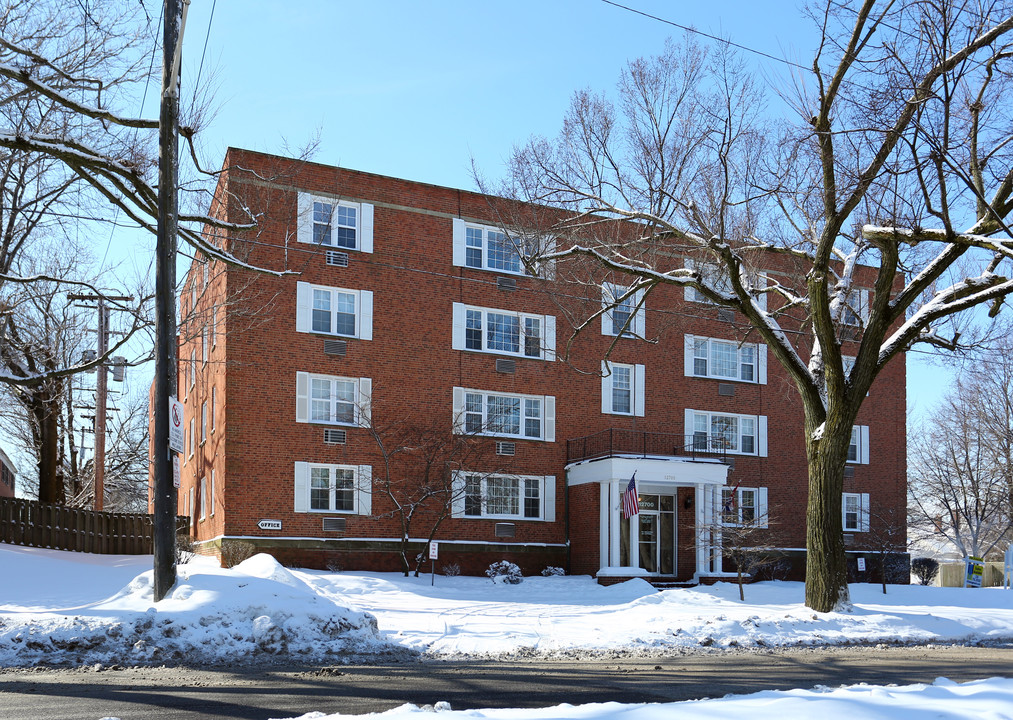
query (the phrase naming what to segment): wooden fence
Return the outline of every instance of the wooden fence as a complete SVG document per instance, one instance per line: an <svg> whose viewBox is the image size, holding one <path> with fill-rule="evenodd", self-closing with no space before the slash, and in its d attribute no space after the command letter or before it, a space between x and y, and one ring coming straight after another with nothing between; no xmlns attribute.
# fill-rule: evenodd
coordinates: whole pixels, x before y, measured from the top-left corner
<svg viewBox="0 0 1013 720"><path fill-rule="evenodd" d="M36 547L103 554L119 554L136 555L153 553L153 520L150 514L107 513L40 503L36 501L13 498L0 498L0 542ZM189 517L177 517L177 532L188 532Z"/></svg>

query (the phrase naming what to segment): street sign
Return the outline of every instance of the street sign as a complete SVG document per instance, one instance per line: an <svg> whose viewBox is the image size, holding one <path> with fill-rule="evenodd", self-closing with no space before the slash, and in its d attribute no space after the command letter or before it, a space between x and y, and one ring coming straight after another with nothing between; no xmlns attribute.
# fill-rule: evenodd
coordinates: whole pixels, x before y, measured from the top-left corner
<svg viewBox="0 0 1013 720"><path fill-rule="evenodd" d="M282 530L282 521L278 520L264 519L258 522L258 527L263 530Z"/></svg>
<svg viewBox="0 0 1013 720"><path fill-rule="evenodd" d="M180 460L179 455L172 455L173 469L173 488L180 488Z"/></svg>
<svg viewBox="0 0 1013 720"><path fill-rule="evenodd" d="M433 541L429 543L429 559L433 560L438 559L438 542Z"/></svg>
<svg viewBox="0 0 1013 720"><path fill-rule="evenodd" d="M169 444L170 450L180 453L184 452L184 415L183 404L173 397L169 397Z"/></svg>

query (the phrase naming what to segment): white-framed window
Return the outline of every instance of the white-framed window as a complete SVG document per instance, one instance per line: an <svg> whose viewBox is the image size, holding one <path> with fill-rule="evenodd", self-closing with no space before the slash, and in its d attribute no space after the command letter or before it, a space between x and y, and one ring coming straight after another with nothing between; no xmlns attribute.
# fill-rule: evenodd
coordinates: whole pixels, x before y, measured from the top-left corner
<svg viewBox="0 0 1013 720"><path fill-rule="evenodd" d="M847 456L847 463L869 464L869 426L852 426L851 439L849 445Z"/></svg>
<svg viewBox="0 0 1013 720"><path fill-rule="evenodd" d="M743 526L752 525L763 528L768 527L767 488L763 487L742 487L734 488L724 487L722 491L722 524L729 526Z"/></svg>
<svg viewBox="0 0 1013 720"><path fill-rule="evenodd" d="M201 262L202 286L203 288L207 288L209 280L209 258L205 258L203 262Z"/></svg>
<svg viewBox="0 0 1013 720"><path fill-rule="evenodd" d="M210 514L213 518L215 511L215 472L212 467L210 475L209 492L208 500Z"/></svg>
<svg viewBox="0 0 1013 720"><path fill-rule="evenodd" d="M763 416L710 412L690 409L686 409L685 414L686 436L692 436L691 444L693 449L701 451L712 451L767 457L767 417Z"/></svg>
<svg viewBox="0 0 1013 720"><path fill-rule="evenodd" d="M297 282L297 309L296 328L298 332L332 335L372 340L373 296L372 291L347 289L314 285L303 282Z"/></svg>
<svg viewBox="0 0 1013 720"><path fill-rule="evenodd" d="M368 465L349 465L301 462L295 462L294 505L295 512L319 513L336 513L366 515L371 514L372 476L372 467Z"/></svg>
<svg viewBox="0 0 1013 720"><path fill-rule="evenodd" d="M853 288L849 294L842 309L840 321L843 325L854 327L863 327L868 323L870 314L871 304L871 290L863 288Z"/></svg>
<svg viewBox="0 0 1013 720"><path fill-rule="evenodd" d="M195 450L195 431L196 427L195 422L196 418L191 417L189 425L189 457L193 458Z"/></svg>
<svg viewBox="0 0 1013 720"><path fill-rule="evenodd" d="M347 250L356 250L367 253L373 253L373 205L367 203L351 202L330 197L300 192L298 196L298 212L297 237L299 242L319 245Z"/></svg>
<svg viewBox="0 0 1013 720"><path fill-rule="evenodd" d="M602 412L607 414L630 415L640 417L645 416L645 366L641 364L625 364L602 361Z"/></svg>
<svg viewBox="0 0 1013 720"><path fill-rule="evenodd" d="M460 433L539 440L555 442L555 397L510 394L454 387L453 391L455 432Z"/></svg>
<svg viewBox="0 0 1013 720"><path fill-rule="evenodd" d="M555 317L550 315L537 315L483 307L471 306L455 302L453 308L452 348L454 349L550 360L555 360Z"/></svg>
<svg viewBox="0 0 1013 720"><path fill-rule="evenodd" d="M209 333L209 327L205 324L202 329L202 364L206 365L209 359L210 338Z"/></svg>
<svg viewBox="0 0 1013 720"><path fill-rule="evenodd" d="M466 471L457 471L453 480L454 496L452 506L453 517L516 520L554 521L556 499L555 476L540 476L489 474Z"/></svg>
<svg viewBox="0 0 1013 720"><path fill-rule="evenodd" d="M199 519L203 521L207 515L207 482L206 478L201 478L199 485L199 505L200 509L199 514Z"/></svg>
<svg viewBox="0 0 1013 720"><path fill-rule="evenodd" d="M367 426L370 418L371 394L371 378L351 378L296 372L296 422Z"/></svg>
<svg viewBox="0 0 1013 720"><path fill-rule="evenodd" d="M729 277L722 267L716 263L686 259L685 268L699 272L706 284L719 293L732 294L731 282ZM753 271L748 273L748 280L755 290L761 290L768 287L767 277L766 273ZM691 286L685 286L685 299L689 301L710 304L715 304L696 288ZM761 293L755 297L757 305L761 310L767 310L767 293Z"/></svg>
<svg viewBox="0 0 1013 720"><path fill-rule="evenodd" d="M602 284L602 334L607 336L644 337L646 325L646 310L643 300L643 290L630 293L630 288L606 282Z"/></svg>
<svg viewBox="0 0 1013 720"><path fill-rule="evenodd" d="M467 222L459 218L454 218L452 231L453 255L453 265L493 271L500 273L522 275L526 273L521 257L521 253L534 255L538 244L534 238L513 235L502 228L475 223Z"/></svg>
<svg viewBox="0 0 1013 720"><path fill-rule="evenodd" d="M191 486L188 492L188 513L191 518L191 531L196 520L197 507L196 506L195 496L196 488Z"/></svg>
<svg viewBox="0 0 1013 720"><path fill-rule="evenodd" d="M684 346L684 372L686 376L712 378L721 380L762 384L767 384L767 347L763 344L744 343L686 334Z"/></svg>
<svg viewBox="0 0 1013 720"><path fill-rule="evenodd" d="M210 330L211 347L214 348L217 344L217 337L218 307L214 306L212 309L212 314Z"/></svg>
<svg viewBox="0 0 1013 720"><path fill-rule="evenodd" d="M201 406L201 429L200 444L202 445L206 442L207 434L208 402L204 401Z"/></svg>
<svg viewBox="0 0 1013 720"><path fill-rule="evenodd" d="M868 532L870 523L869 493L842 493L842 512L843 530L850 532Z"/></svg>
<svg viewBox="0 0 1013 720"><path fill-rule="evenodd" d="M211 391L210 425L210 430L213 435L216 425L216 386L212 386Z"/></svg>
<svg viewBox="0 0 1013 720"><path fill-rule="evenodd" d="M196 370L197 366L196 359L196 349L191 350L190 359L190 365L189 369L190 375L190 380L189 385L191 390L195 387L196 374L197 374Z"/></svg>

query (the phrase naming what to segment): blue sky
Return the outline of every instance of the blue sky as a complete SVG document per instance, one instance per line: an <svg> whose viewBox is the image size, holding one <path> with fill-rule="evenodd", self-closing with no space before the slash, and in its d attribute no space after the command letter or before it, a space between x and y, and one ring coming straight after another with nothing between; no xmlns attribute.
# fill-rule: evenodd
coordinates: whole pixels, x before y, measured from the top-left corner
<svg viewBox="0 0 1013 720"><path fill-rule="evenodd" d="M627 60L660 52L667 37L682 38L684 30L598 0L514 0L508 2L373 0L369 2L292 0L286 3L245 0L193 0L185 30L183 96L211 91L218 109L200 139L207 163L218 166L228 145L284 154L293 152L319 134L318 162L466 189L475 188L471 162L489 179L499 178L512 148L533 134L555 134L574 89L611 89ZM680 2L676 0L616 0L636 9L806 66L810 63L817 35L793 2ZM909 355L909 406L921 414L931 407L949 382L949 373L915 353ZM784 63L745 53L759 76L778 89L790 85L792 69ZM157 117L156 94L149 92L144 115ZM119 251L146 266L147 255Z"/></svg>

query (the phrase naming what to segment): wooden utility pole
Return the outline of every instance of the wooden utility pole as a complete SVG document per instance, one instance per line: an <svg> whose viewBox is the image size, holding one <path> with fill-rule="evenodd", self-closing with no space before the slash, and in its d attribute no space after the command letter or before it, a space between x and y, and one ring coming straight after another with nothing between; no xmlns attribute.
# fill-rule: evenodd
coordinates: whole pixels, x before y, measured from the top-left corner
<svg viewBox="0 0 1013 720"><path fill-rule="evenodd" d="M170 396L175 397L177 392L175 293L176 274L175 270L178 226L178 86L177 79L184 19L184 14L179 0L166 0L164 9L162 78L159 129L159 172L156 256L156 366L154 404L153 470L154 478L153 502L154 508L154 598L156 602L164 598L176 581L175 545L176 539L176 492L172 482L173 457L169 447Z"/></svg>

